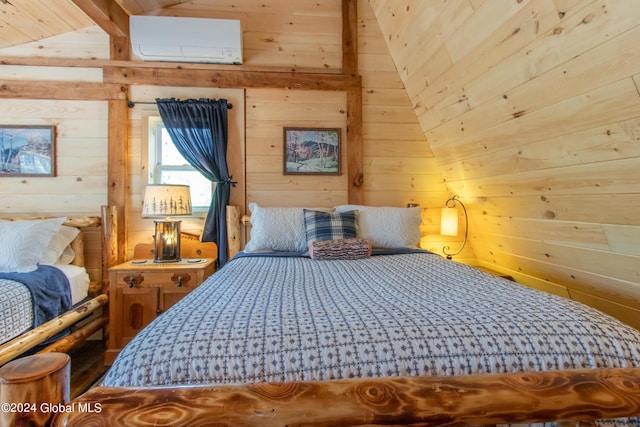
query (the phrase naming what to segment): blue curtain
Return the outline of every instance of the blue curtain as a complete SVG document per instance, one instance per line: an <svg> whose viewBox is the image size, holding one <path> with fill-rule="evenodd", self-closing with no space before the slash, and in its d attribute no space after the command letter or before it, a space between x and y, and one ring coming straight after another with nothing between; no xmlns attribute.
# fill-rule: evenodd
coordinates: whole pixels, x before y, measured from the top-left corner
<svg viewBox="0 0 640 427"><path fill-rule="evenodd" d="M234 184L229 174L226 157L228 140L228 107L227 100L198 99L178 100L172 99L155 99L163 122L177 149L189 163L205 177L216 184L211 203L204 225L202 241L209 242L214 242L218 245L220 266L227 262L226 206L229 202L231 188Z"/></svg>

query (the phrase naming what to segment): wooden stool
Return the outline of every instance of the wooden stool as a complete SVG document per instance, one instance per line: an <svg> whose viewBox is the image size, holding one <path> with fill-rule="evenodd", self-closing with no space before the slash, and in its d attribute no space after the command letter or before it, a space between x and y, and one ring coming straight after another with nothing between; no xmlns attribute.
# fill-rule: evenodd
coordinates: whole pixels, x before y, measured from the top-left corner
<svg viewBox="0 0 640 427"><path fill-rule="evenodd" d="M47 353L29 356L12 361L0 368L0 420L0 426L47 426L56 413L64 410L64 405L70 401L70 359L67 354L59 353Z"/></svg>

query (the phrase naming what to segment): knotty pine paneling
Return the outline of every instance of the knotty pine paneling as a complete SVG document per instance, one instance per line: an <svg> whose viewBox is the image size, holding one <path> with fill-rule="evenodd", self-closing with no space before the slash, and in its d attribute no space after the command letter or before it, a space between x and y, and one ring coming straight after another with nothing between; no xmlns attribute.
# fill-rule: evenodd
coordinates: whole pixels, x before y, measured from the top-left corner
<svg viewBox="0 0 640 427"><path fill-rule="evenodd" d="M372 9L366 0L359 0L358 5L358 64L363 83L363 133L364 137L363 156L365 199L367 204L379 206L404 206L408 203L419 203L423 208L423 217L421 247L441 254L443 246L448 245L455 251L461 245L463 236L445 237L439 235L440 209L451 195L446 187L436 161L414 112L413 107L387 48L384 36L379 27ZM475 265L475 256L470 245L455 260ZM420 6L429 7L426 1Z"/></svg>
<svg viewBox="0 0 640 427"><path fill-rule="evenodd" d="M2 37L0 37L0 47L13 46L34 41L79 29L92 25L92 21L72 2L63 1L36 2L29 0L16 0L9 2L4 2L0 19L0 28L2 28Z"/></svg>
<svg viewBox="0 0 640 427"><path fill-rule="evenodd" d="M84 58L109 59L109 37L98 26L92 25L90 21L82 27L75 31L64 32L64 33L14 46L0 49L0 55L10 57L36 57L59 58ZM20 3L26 4L30 0L25 0ZM43 10L46 3L41 3ZM87 19L85 14L80 12Z"/></svg>
<svg viewBox="0 0 640 427"><path fill-rule="evenodd" d="M107 129L106 101L64 101L0 99L0 124L15 125L55 125L56 131L57 177L2 177L0 188L0 213L14 216L23 215L99 215L107 199Z"/></svg>
<svg viewBox="0 0 640 427"><path fill-rule="evenodd" d="M446 243L456 248L463 237L444 238L439 235L439 209L451 194L437 168L436 162L386 44L369 3L365 0L358 0L358 70L363 82L363 155L365 203L374 205L403 206L410 202L424 206L423 246L437 252ZM233 191L234 197L241 197L240 205L247 201L255 201L267 205L301 204L316 206L330 206L346 203L348 184L345 176L316 178L282 175L282 128L286 126L321 126L345 128L346 97L344 93L287 90L283 89L250 89L245 92L239 87L240 93L232 92L234 127L239 143L238 168L231 172L242 184ZM254 67L274 67L339 73L341 69L341 1L293 2L289 0L228 2L191 1L178 4L159 1L144 3L123 0L121 5L131 13L149 13L165 15L241 19L246 65ZM140 218L140 206L146 171L144 145L146 116L156 114L154 106L139 103L129 111L127 127L125 182L127 186L127 236L130 257L135 243L151 241L152 227L149 220ZM56 65L64 66L64 58L97 58L105 61L109 56L109 39L99 28L93 26L87 28L0 51L8 56L38 56L56 58ZM225 92L205 87L210 83L194 81L193 87L175 88L131 85L128 97L134 101L151 101L158 96L192 97L217 96ZM7 69L12 79L46 80L40 71L22 66L19 70ZM98 164L85 146L78 149L79 159L86 158L86 163L79 162L73 167L102 171L106 166ZM56 70L51 77L74 80L99 79L98 75L60 73ZM94 137L88 129L94 125L87 121L78 141L92 144L106 136ZM203 220L197 218L184 221L183 228L197 232ZM473 250L469 245L459 260L474 263ZM106 176L103 184L91 183L106 193ZM66 202L61 200L56 206L63 210ZM100 118L106 121L106 107ZM34 113L24 109L25 116ZM158 11L154 5L166 7Z"/></svg>
<svg viewBox="0 0 640 427"><path fill-rule="evenodd" d="M346 96L345 92L303 91L283 89L248 89L246 97L247 105L246 112L247 128L246 132L247 200L266 206L333 206L347 203L347 183L345 174L325 176L283 175L283 127L321 127L342 129L341 140L341 163L344 172L346 157ZM255 171L249 166L258 165Z"/></svg>
<svg viewBox="0 0 640 427"><path fill-rule="evenodd" d="M196 0L164 8L155 12L163 15L231 19L240 19L243 36L243 64L255 66L266 66L289 67L299 69L340 69L342 56L341 49L341 0L326 0L315 2L307 2L280 0L266 2L259 0L244 0L240 2L213 2L206 0Z"/></svg>
<svg viewBox="0 0 640 427"><path fill-rule="evenodd" d="M449 189L466 200L471 222L471 242L479 264L511 272L520 280L537 288L543 283L567 288L567 294L611 312L615 304L631 304L631 310L640 308L639 244L640 186L637 172L640 168L640 88L638 74L640 67L640 12L635 1L541 0L499 2L455 0L441 4L416 0L399 3L389 0L369 0L427 140Z"/></svg>

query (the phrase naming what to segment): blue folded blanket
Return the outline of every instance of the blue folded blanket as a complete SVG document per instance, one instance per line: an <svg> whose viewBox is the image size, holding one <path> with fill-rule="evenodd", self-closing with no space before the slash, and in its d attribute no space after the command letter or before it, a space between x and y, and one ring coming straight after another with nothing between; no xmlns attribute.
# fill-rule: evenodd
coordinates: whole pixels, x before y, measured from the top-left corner
<svg viewBox="0 0 640 427"><path fill-rule="evenodd" d="M4 272L0 272L0 278L13 280L24 284L29 290L32 296L34 317L33 322L34 327L38 326L56 317L72 308L72 303L70 286L69 281L65 274L59 269L53 266L47 265L39 265L35 271L27 273ZM58 339L69 332L64 332L57 335L46 341L49 342Z"/></svg>

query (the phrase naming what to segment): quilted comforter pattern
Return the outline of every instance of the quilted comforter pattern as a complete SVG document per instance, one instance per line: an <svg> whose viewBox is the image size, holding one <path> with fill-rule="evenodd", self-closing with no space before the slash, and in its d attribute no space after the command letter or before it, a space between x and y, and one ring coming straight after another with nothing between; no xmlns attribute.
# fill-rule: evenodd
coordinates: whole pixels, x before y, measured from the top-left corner
<svg viewBox="0 0 640 427"><path fill-rule="evenodd" d="M640 332L579 303L528 288L428 253L413 254L374 256L366 259L321 261L297 257L257 257L234 259L141 332L121 353L103 381L104 386L168 386L182 384L239 383L334 379L358 377L420 375L461 375L475 373L530 371L600 367L640 366Z"/></svg>

